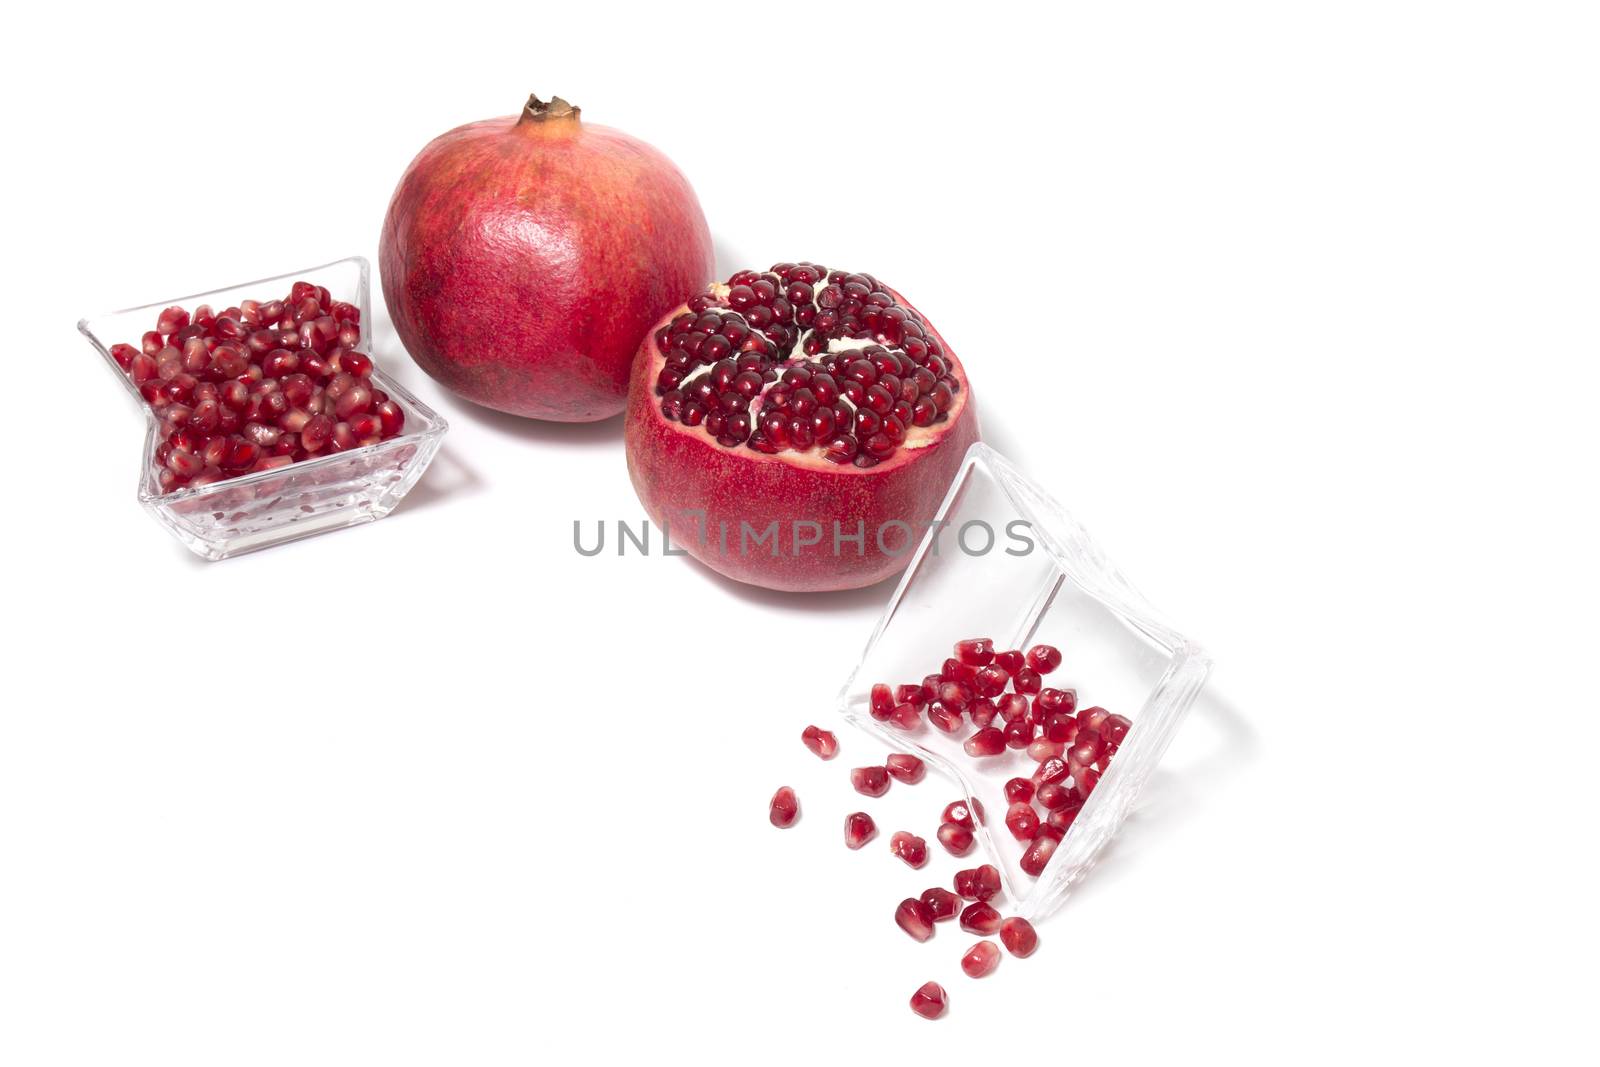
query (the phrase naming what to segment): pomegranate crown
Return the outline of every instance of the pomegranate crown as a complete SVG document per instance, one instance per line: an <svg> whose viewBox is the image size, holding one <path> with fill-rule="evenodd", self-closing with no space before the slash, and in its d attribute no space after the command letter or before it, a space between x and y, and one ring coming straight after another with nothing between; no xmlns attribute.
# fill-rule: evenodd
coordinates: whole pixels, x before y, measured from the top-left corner
<svg viewBox="0 0 1600 1067"><path fill-rule="evenodd" d="M541 122L551 120L568 119L577 120L582 110L558 96L554 96L547 102L542 100L535 94L531 94L523 110L520 122Z"/></svg>

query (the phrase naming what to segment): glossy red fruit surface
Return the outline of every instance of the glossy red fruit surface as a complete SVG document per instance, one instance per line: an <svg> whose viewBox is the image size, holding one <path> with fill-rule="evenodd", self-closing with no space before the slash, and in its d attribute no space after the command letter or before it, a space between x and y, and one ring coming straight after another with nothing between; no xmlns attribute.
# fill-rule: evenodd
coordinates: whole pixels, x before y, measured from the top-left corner
<svg viewBox="0 0 1600 1067"><path fill-rule="evenodd" d="M957 857L964 856L971 852L975 843L974 832L954 823L942 823L936 833L937 839L947 852Z"/></svg>
<svg viewBox="0 0 1600 1067"><path fill-rule="evenodd" d="M892 753L886 758L885 769L890 776L899 781L908 784L916 784L924 778L926 773L926 765L921 759L913 755L904 753Z"/></svg>
<svg viewBox="0 0 1600 1067"><path fill-rule="evenodd" d="M939 1018L947 1011L948 1000L946 992L942 986L930 980L915 991L910 999L911 1009L918 1015L930 1020Z"/></svg>
<svg viewBox="0 0 1600 1067"><path fill-rule="evenodd" d="M1002 923L1001 915L985 901L978 901L968 905L960 914L958 922L962 930L982 936L990 936L998 932Z"/></svg>
<svg viewBox="0 0 1600 1067"><path fill-rule="evenodd" d="M773 826L787 829L797 821L799 809L796 794L792 788L783 786L776 791L769 805L769 818Z"/></svg>
<svg viewBox="0 0 1600 1067"><path fill-rule="evenodd" d="M976 943L962 957L961 966L964 973L970 978L981 978L993 972L1000 962L1000 950L992 941L984 940Z"/></svg>
<svg viewBox="0 0 1600 1067"><path fill-rule="evenodd" d="M890 844L890 852L914 869L922 868L928 862L928 852L925 839L905 831L898 831L891 835Z"/></svg>
<svg viewBox="0 0 1600 1067"><path fill-rule="evenodd" d="M1014 916L1005 919L1000 926L999 935L1008 952L1016 957L1024 958L1030 955L1036 950L1038 943L1038 936L1032 924L1025 918Z"/></svg>
<svg viewBox="0 0 1600 1067"><path fill-rule="evenodd" d="M384 295L399 338L419 365L443 385L472 402L512 414L570 423L604 419L623 410L632 360L652 323L703 287L713 275L711 234L685 176L658 150L617 130L580 121L578 109L557 98L545 103L534 96L520 114L463 125L431 141L409 165L391 199L380 239L379 264Z"/></svg>
<svg viewBox="0 0 1600 1067"><path fill-rule="evenodd" d="M740 271L662 318L645 337L630 380L624 437L630 478L653 523L670 529L673 543L729 578L782 591L822 591L866 586L901 571L979 431L965 371L947 344L909 301L871 276L804 263L778 263L770 271Z"/></svg>
<svg viewBox="0 0 1600 1067"><path fill-rule="evenodd" d="M849 849L858 850L878 835L876 825L868 813L857 812L846 815L845 826L845 843Z"/></svg>
<svg viewBox="0 0 1600 1067"><path fill-rule="evenodd" d="M964 899L978 901L989 901L1001 890L1001 882L998 869L992 865L985 864L976 868L959 870L954 877L954 891Z"/></svg>
<svg viewBox="0 0 1600 1067"><path fill-rule="evenodd" d="M839 746L836 735L811 724L802 731L802 739L807 748L820 758L824 760L830 760L837 755Z"/></svg>
<svg viewBox="0 0 1600 1067"><path fill-rule="evenodd" d="M885 766L871 766L851 769L850 778L853 787L857 792L870 797L880 797L886 793L890 786L890 778Z"/></svg>
<svg viewBox="0 0 1600 1067"><path fill-rule="evenodd" d="M935 922L940 922L956 917L962 906L960 898L949 890L939 887L931 887L923 892L920 899L929 908Z"/></svg>
<svg viewBox="0 0 1600 1067"><path fill-rule="evenodd" d="M926 942L933 934L933 925L935 918L932 908L923 900L916 898L907 898L896 907L895 918L896 924L917 942Z"/></svg>

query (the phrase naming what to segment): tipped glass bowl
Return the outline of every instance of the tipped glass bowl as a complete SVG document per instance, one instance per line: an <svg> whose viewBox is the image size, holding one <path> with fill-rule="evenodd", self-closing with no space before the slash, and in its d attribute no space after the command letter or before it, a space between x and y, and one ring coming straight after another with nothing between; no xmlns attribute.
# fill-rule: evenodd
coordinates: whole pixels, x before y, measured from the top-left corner
<svg viewBox="0 0 1600 1067"><path fill-rule="evenodd" d="M1087 871L1124 820L1208 676L1211 662L1202 649L1164 621L1119 573L1075 519L991 448L973 444L933 524L921 542L839 700L844 719L899 751L911 751L957 783L970 803L977 800L986 816L974 830L979 850L966 859L996 865L1018 913L1034 919L1048 913ZM1021 869L1022 846L1005 830L1005 781L1030 776L1038 765L1023 748L973 758L962 747L976 729L968 720L954 733L945 733L924 717L910 730L873 719L869 711L872 684L915 684L940 667L959 639L992 638L995 650L1025 650L1035 643L1052 644L1062 652L1062 665L1042 678L1043 686L1076 690L1079 709L1098 705L1132 720L1126 736L1037 878Z"/></svg>
<svg viewBox="0 0 1600 1067"><path fill-rule="evenodd" d="M221 310L247 299L269 300L281 297L296 280L318 285L361 310L362 352L371 352L370 266L364 258L354 257L281 275L86 318L77 324L140 409L147 424L137 496L144 508L189 550L209 560L218 560L277 544L372 521L388 515L422 475L437 452L448 426L442 417L376 366L369 377L406 413L402 433L380 442L163 495L157 480L156 450L160 443L160 421L109 351L117 343L137 344L164 307L208 304Z"/></svg>

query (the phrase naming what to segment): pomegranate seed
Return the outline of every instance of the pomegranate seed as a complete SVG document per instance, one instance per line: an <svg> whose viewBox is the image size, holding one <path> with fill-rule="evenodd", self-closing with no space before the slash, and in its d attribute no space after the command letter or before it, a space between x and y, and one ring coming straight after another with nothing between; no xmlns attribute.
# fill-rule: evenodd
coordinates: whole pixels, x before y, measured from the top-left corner
<svg viewBox="0 0 1600 1067"><path fill-rule="evenodd" d="M1007 745L1006 738L999 729L988 727L980 730L965 741L963 746L966 753L973 757L995 756L1005 752Z"/></svg>
<svg viewBox="0 0 1600 1067"><path fill-rule="evenodd" d="M938 1018L944 1014L947 1008L947 995L943 987L930 980L917 989L910 999L911 1009L921 1017L932 1020Z"/></svg>
<svg viewBox="0 0 1600 1067"><path fill-rule="evenodd" d="M957 642L954 649L956 657L963 663L969 666L980 667L988 664L993 660L994 654L992 640L985 638L974 638Z"/></svg>
<svg viewBox="0 0 1600 1067"><path fill-rule="evenodd" d="M964 720L961 712L949 709L940 704L934 704L928 708L927 715L928 721L941 730L947 733L953 733L961 729L964 724Z"/></svg>
<svg viewBox="0 0 1600 1067"><path fill-rule="evenodd" d="M1032 924L1025 918L1014 916L1005 919L1000 928L999 935L1008 952L1015 957L1022 958L1029 956L1036 950L1038 942L1037 934Z"/></svg>
<svg viewBox="0 0 1600 1067"><path fill-rule="evenodd" d="M1079 726L1081 731L1099 732L1110 718L1110 714L1104 707L1093 706L1079 712L1078 716Z"/></svg>
<svg viewBox="0 0 1600 1067"><path fill-rule="evenodd" d="M1028 779L1017 777L1007 781L1004 786L1004 792L1007 799L1012 804L1029 802L1033 798L1035 791L1034 783Z"/></svg>
<svg viewBox="0 0 1600 1067"><path fill-rule="evenodd" d="M1046 826L1064 837L1081 810L1081 799L1074 803L1051 810L1048 814L1046 820Z"/></svg>
<svg viewBox="0 0 1600 1067"><path fill-rule="evenodd" d="M1079 727L1075 717L1065 712L1049 714L1044 721L1043 738L1057 747L1062 748L1076 739Z"/></svg>
<svg viewBox="0 0 1600 1067"><path fill-rule="evenodd" d="M909 703L895 705L888 720L894 725L902 729L908 730L916 728L921 722L921 711L916 705Z"/></svg>
<svg viewBox="0 0 1600 1067"><path fill-rule="evenodd" d="M933 934L934 915L928 904L917 898L907 898L898 905L895 914L895 920L898 926L917 942L926 942Z"/></svg>
<svg viewBox="0 0 1600 1067"><path fill-rule="evenodd" d="M967 906L959 915L959 925L962 930L982 936L991 936L999 931L1002 921L1001 916L994 908L984 901L978 901Z"/></svg>
<svg viewBox="0 0 1600 1067"><path fill-rule="evenodd" d="M773 796L770 804L769 817L772 825L781 828L788 828L794 824L798 816L798 803L794 790L786 785L778 789Z"/></svg>
<svg viewBox="0 0 1600 1067"><path fill-rule="evenodd" d="M1036 877L1040 875L1053 855L1058 843L1052 836L1040 835L1033 840L1024 851L1020 863L1021 869L1030 876Z"/></svg>
<svg viewBox="0 0 1600 1067"><path fill-rule="evenodd" d="M924 778L926 770L925 762L913 755L902 753L892 753L886 759L886 772L895 779L907 784L916 784Z"/></svg>
<svg viewBox="0 0 1600 1067"><path fill-rule="evenodd" d="M869 815L863 812L856 812L846 816L845 825L845 840L847 847L853 850L859 850L877 835L876 825Z"/></svg>
<svg viewBox="0 0 1600 1067"><path fill-rule="evenodd" d="M881 797L888 791L890 780L887 770L881 766L852 768L850 775L852 785L858 793L871 797Z"/></svg>
<svg viewBox="0 0 1600 1067"><path fill-rule="evenodd" d="M872 718L879 721L887 721L892 714L895 704L890 686L878 682L871 687L869 701L869 712Z"/></svg>
<svg viewBox="0 0 1600 1067"><path fill-rule="evenodd" d="M1040 737L1030 743L1027 750L1029 758L1041 763L1053 758L1057 758L1061 756L1064 750L1064 745L1055 741L1049 740L1045 737Z"/></svg>
<svg viewBox="0 0 1600 1067"><path fill-rule="evenodd" d="M974 726L980 728L989 726L994 720L997 714L997 706L993 700L986 698L980 698L973 701L966 709Z"/></svg>
<svg viewBox="0 0 1600 1067"><path fill-rule="evenodd" d="M994 665L999 667L1009 675L1014 675L1025 663L1023 653L1015 650L999 652L995 654Z"/></svg>
<svg viewBox="0 0 1600 1067"><path fill-rule="evenodd" d="M1100 781L1101 773L1091 768L1084 768L1074 772L1073 779L1079 793L1086 799Z"/></svg>
<svg viewBox="0 0 1600 1067"><path fill-rule="evenodd" d="M139 348L117 344L109 350L151 408L163 417L163 438L157 450L162 490L167 492L190 483L203 485L249 472L275 469L325 450L342 451L399 435L406 419L402 408L370 384L371 357L354 349L360 338L358 310L346 303L334 302L324 288L296 282L289 301L243 301L218 313L203 304L192 314L176 305L159 313L155 328L141 336ZM171 469L175 452L180 469L191 469L190 456L203 462L204 469L185 477ZM329 305L339 311L338 319L323 312Z"/></svg>
<svg viewBox="0 0 1600 1067"><path fill-rule="evenodd" d="M839 748L837 737L831 732L812 725L806 727L802 733L802 740L806 747L823 760L830 760L836 756Z"/></svg>
<svg viewBox="0 0 1600 1067"><path fill-rule="evenodd" d="M958 896L968 900L987 901L997 894L1001 887L999 872L993 865L985 864L975 868L958 871L954 877L954 889Z"/></svg>
<svg viewBox="0 0 1600 1067"><path fill-rule="evenodd" d="M1035 782L1040 785L1062 781L1070 775L1071 768L1068 762L1058 757L1053 757L1041 763L1034 776Z"/></svg>
<svg viewBox="0 0 1600 1067"><path fill-rule="evenodd" d="M957 800L947 805L942 814L942 822L954 824L970 831L975 829L975 821L982 821L983 815L981 804L976 801Z"/></svg>
<svg viewBox="0 0 1600 1067"><path fill-rule="evenodd" d="M920 706L927 705L932 699L932 692L927 686L919 684L915 685L901 685L895 688L895 703L910 703Z"/></svg>
<svg viewBox="0 0 1600 1067"><path fill-rule="evenodd" d="M1030 712L1028 699L1024 696L1015 693L1006 695L994 701L999 716L1007 723L1026 721Z"/></svg>
<svg viewBox="0 0 1600 1067"><path fill-rule="evenodd" d="M1040 805L1048 810L1057 810L1069 807L1081 807L1081 800L1074 789L1059 782L1049 782L1038 786L1037 797Z"/></svg>
<svg viewBox="0 0 1600 1067"><path fill-rule="evenodd" d="M1121 746L1131 728L1131 720L1119 714L1113 714L1106 717L1101 731L1109 744Z"/></svg>
<svg viewBox="0 0 1600 1067"><path fill-rule="evenodd" d="M928 853L925 840L905 831L898 831L891 835L890 844L890 852L914 869L923 867L927 863Z"/></svg>
<svg viewBox="0 0 1600 1067"><path fill-rule="evenodd" d="M1036 694L1040 691L1042 684L1040 676L1036 671L1025 666L1012 677L1011 682L1016 692L1020 694Z"/></svg>
<svg viewBox="0 0 1600 1067"><path fill-rule="evenodd" d="M935 923L956 917L962 905L960 898L950 891L940 887L931 887L923 892L920 899L929 909Z"/></svg>
<svg viewBox="0 0 1600 1067"><path fill-rule="evenodd" d="M1014 837L1020 841L1027 841L1036 836L1040 823L1038 816L1030 804L1021 802L1010 805L1005 820L1005 824Z"/></svg>
<svg viewBox="0 0 1600 1067"><path fill-rule="evenodd" d="M1027 651L1026 658L1027 666L1039 674L1048 674L1055 670L1060 664L1062 660L1061 652L1053 646L1041 644L1034 646Z"/></svg>
<svg viewBox="0 0 1600 1067"><path fill-rule="evenodd" d="M953 823L946 822L941 824L936 833L937 838L946 851L955 856L964 856L972 850L975 840L973 831Z"/></svg>
<svg viewBox="0 0 1600 1067"><path fill-rule="evenodd" d="M1073 762L1086 766L1090 765L1100 758L1104 750L1104 742L1097 733L1088 732L1080 735L1077 742L1070 752L1069 759Z"/></svg>
<svg viewBox="0 0 1600 1067"><path fill-rule="evenodd" d="M1006 747L1013 749L1025 749L1031 744L1033 737L1033 728L1031 724L1025 721L1021 720L1009 723L1003 728L1002 734Z"/></svg>
<svg viewBox="0 0 1600 1067"><path fill-rule="evenodd" d="M940 683L937 693L937 698L941 704L954 710L959 711L963 709L972 701L974 694L970 685L965 682L948 680Z"/></svg>
<svg viewBox="0 0 1600 1067"><path fill-rule="evenodd" d="M992 664L978 669L972 685L978 695L984 697L996 697L1003 692L1009 680L1009 675L1002 669Z"/></svg>
<svg viewBox="0 0 1600 1067"><path fill-rule="evenodd" d="M991 941L983 940L974 944L961 959L961 968L967 976L973 978L981 978L993 972L1000 961L1000 949Z"/></svg>
<svg viewBox="0 0 1600 1067"><path fill-rule="evenodd" d="M1053 688L1041 688L1035 699L1035 707L1047 713L1060 712L1071 714L1076 710L1076 694L1074 690L1064 690Z"/></svg>

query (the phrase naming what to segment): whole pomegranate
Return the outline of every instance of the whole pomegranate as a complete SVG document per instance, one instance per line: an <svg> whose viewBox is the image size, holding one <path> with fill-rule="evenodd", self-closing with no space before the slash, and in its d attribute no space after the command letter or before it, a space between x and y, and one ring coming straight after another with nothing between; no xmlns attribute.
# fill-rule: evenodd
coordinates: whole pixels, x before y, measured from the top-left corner
<svg viewBox="0 0 1600 1067"><path fill-rule="evenodd" d="M624 440L631 479L651 519L669 532L670 542L730 578L778 590L816 591L863 587L902 570L980 431L965 372L945 340L907 300L872 276L805 263L779 263L767 272L741 271L668 314L645 339L630 382Z"/></svg>
<svg viewBox="0 0 1600 1067"><path fill-rule="evenodd" d="M597 421L623 410L629 368L641 336L661 314L703 287L712 277L713 256L710 235L696 197L683 175L659 151L617 130L581 123L578 109L557 97L546 103L534 96L519 115L463 125L431 141L403 174L386 213L379 250L381 283L389 312L402 342L419 365L443 385L473 402L508 413L563 422Z"/></svg>

